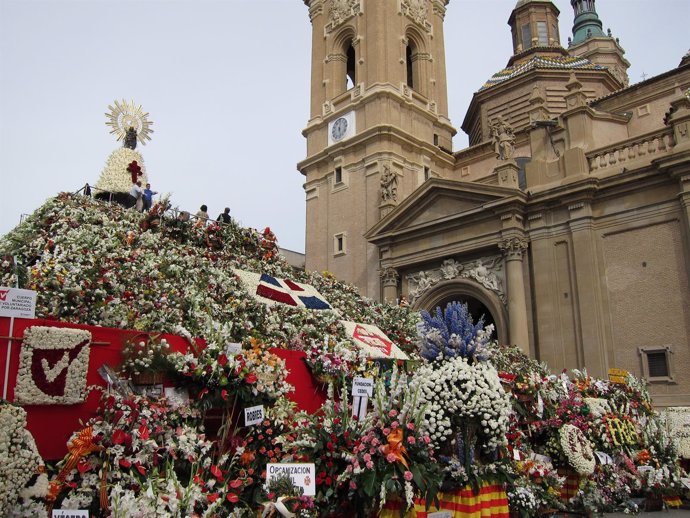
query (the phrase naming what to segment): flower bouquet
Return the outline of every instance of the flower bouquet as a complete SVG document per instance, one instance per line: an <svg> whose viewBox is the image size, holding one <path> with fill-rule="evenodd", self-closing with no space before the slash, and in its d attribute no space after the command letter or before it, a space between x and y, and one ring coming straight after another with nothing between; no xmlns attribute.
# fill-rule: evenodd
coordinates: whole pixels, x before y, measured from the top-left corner
<svg viewBox="0 0 690 518"><path fill-rule="evenodd" d="M402 517L414 504L416 498L424 499L428 508L434 503L438 504L437 494L441 486L442 475L431 448L429 435L421 430L425 406L419 395L419 389L408 384L407 376L403 374L399 376L395 367L390 380L390 388L386 388L383 379L379 378L375 387L374 410L371 423L364 432L355 442L352 453L349 457L349 465L339 479L349 484L349 493L355 503L357 516L369 516L372 512L384 510L387 506L398 510Z"/></svg>
<svg viewBox="0 0 690 518"><path fill-rule="evenodd" d="M166 372L171 366L167 358L170 351L170 346L167 341L158 334L151 334L141 333L130 337L126 340L122 352L124 360L121 366L121 371L130 378L135 385L153 385L162 383Z"/></svg>

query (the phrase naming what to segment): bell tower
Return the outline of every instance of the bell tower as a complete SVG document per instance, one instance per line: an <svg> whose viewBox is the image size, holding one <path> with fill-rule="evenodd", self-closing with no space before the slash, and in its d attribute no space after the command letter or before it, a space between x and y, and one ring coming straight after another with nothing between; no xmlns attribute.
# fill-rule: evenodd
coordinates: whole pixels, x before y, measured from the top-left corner
<svg viewBox="0 0 690 518"><path fill-rule="evenodd" d="M305 178L306 208L306 269L314 271L330 271L339 279L356 285L364 295L378 300L382 297L379 259L386 249L369 244L363 234L430 177L446 177L453 171L452 138L456 131L451 125L448 112L443 24L448 0L305 0L312 27L311 100L309 121L303 133L307 141L307 157L297 165Z"/></svg>

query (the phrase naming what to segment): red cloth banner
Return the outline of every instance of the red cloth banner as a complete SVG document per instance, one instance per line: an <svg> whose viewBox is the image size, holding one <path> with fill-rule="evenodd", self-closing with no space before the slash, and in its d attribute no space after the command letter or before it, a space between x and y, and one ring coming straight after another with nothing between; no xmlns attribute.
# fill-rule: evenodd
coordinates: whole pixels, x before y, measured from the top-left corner
<svg viewBox="0 0 690 518"><path fill-rule="evenodd" d="M108 328L73 324L51 320L39 319L17 319L14 322L8 378L8 401L14 401L14 392L19 364L19 356L25 329L32 326L44 326L83 329L89 331L92 336L89 364L86 386L97 385L105 387L106 383L98 373L98 369L105 363L116 369L122 362L122 349L128 339L143 335L139 331ZM99 391L92 391L84 403L76 405L24 405L27 412L27 427L34 437L40 454L45 459L62 459L67 452L67 443L72 433L82 428L88 419L96 416L100 395ZM287 381L296 388L287 396L297 403L298 407L311 413L319 409L325 400L325 395L318 387L303 359L306 355L302 352L277 349L272 349L273 353L285 360L288 371ZM164 334L159 336L170 344L172 351L186 352L189 347L188 340L178 335ZM8 338L0 338L0 386L4 386L8 343ZM0 337L9 337L10 318L0 318ZM197 339L197 343L201 348L205 345L203 341Z"/></svg>

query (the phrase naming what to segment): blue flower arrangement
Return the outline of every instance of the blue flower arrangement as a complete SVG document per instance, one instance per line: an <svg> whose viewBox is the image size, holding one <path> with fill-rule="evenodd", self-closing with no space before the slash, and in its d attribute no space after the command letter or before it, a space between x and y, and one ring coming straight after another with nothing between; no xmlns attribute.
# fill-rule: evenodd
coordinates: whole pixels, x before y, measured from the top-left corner
<svg viewBox="0 0 690 518"><path fill-rule="evenodd" d="M428 311L421 310L422 321L417 326L419 339L418 343L420 356L429 361L434 361L459 357L466 358L469 363L488 360L489 354L488 346L493 330L492 324L485 328L483 317L475 324L470 314L466 303L450 302L443 312L438 306L433 316Z"/></svg>

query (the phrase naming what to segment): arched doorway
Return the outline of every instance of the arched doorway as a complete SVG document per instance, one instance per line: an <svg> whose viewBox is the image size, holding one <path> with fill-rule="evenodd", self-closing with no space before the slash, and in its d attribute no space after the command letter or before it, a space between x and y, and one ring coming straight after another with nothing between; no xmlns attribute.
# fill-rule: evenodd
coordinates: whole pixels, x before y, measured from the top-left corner
<svg viewBox="0 0 690 518"><path fill-rule="evenodd" d="M475 322L484 314L485 325L494 324L495 328L495 337L500 344L509 343L508 326L508 318L506 308L496 293L488 290L471 279L455 279L453 280L440 282L420 296L414 303L413 308L421 310L434 311L436 307L446 308L447 303L455 301L468 304L468 309Z"/></svg>

